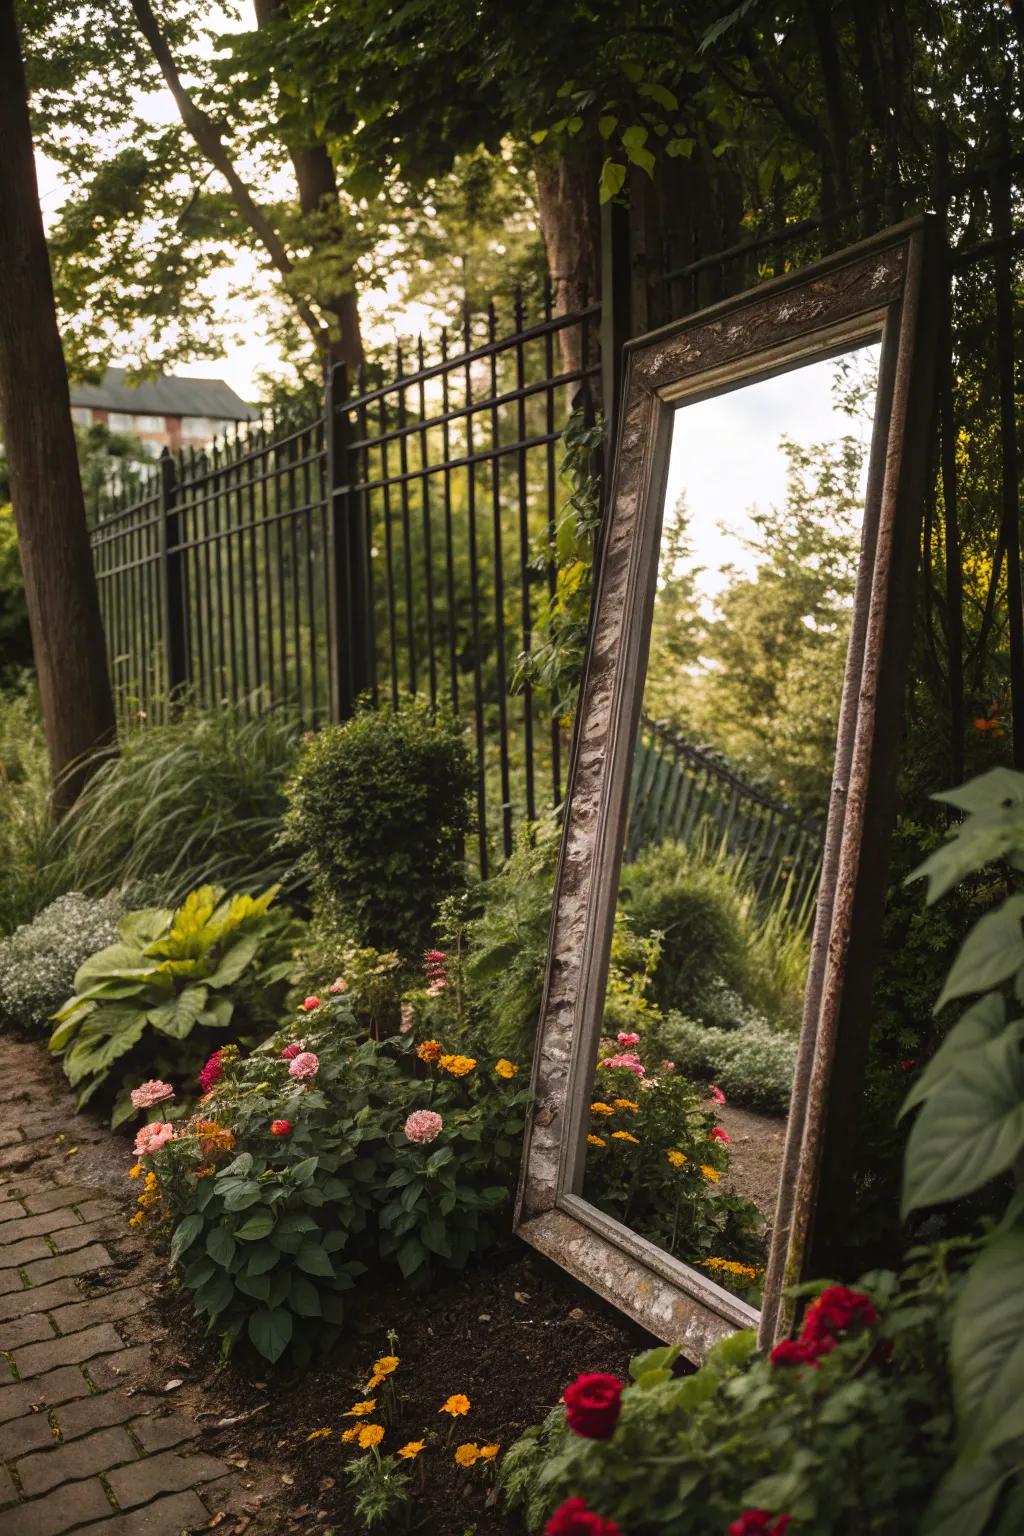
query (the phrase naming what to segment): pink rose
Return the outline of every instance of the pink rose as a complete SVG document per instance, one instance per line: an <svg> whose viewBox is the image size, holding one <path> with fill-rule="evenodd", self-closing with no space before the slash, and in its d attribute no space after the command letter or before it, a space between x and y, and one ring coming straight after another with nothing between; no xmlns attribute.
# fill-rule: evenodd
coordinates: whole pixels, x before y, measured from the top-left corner
<svg viewBox="0 0 1024 1536"><path fill-rule="evenodd" d="M661 1062L661 1069L666 1072L675 1072L675 1063L670 1060L666 1059Z"/></svg>
<svg viewBox="0 0 1024 1536"><path fill-rule="evenodd" d="M290 1060L289 1069L289 1075L301 1080L312 1080L316 1076L319 1069L319 1059L313 1052L301 1051Z"/></svg>
<svg viewBox="0 0 1024 1536"><path fill-rule="evenodd" d="M330 985L328 989L329 993L335 995L340 994L347 990L348 984L344 978L339 976Z"/></svg>
<svg viewBox="0 0 1024 1536"><path fill-rule="evenodd" d="M404 1129L407 1137L411 1142L425 1144L433 1141L443 1128L443 1120L441 1115L431 1110L418 1110L410 1114L406 1121Z"/></svg>
<svg viewBox="0 0 1024 1536"><path fill-rule="evenodd" d="M174 1138L174 1127L169 1123L152 1122L141 1127L137 1135L133 1150L136 1157L154 1153Z"/></svg>
<svg viewBox="0 0 1024 1536"><path fill-rule="evenodd" d="M633 1032L619 1032L616 1037L620 1046L629 1047L637 1045L640 1041L640 1034Z"/></svg>
<svg viewBox="0 0 1024 1536"><path fill-rule="evenodd" d="M600 1067L627 1069L642 1078L645 1074L645 1070L636 1053L631 1051L618 1054L605 1058L599 1063Z"/></svg>
<svg viewBox="0 0 1024 1536"><path fill-rule="evenodd" d="M290 1061L302 1053L303 1047L301 1043L293 1042L280 1051L280 1058Z"/></svg>
<svg viewBox="0 0 1024 1536"><path fill-rule="evenodd" d="M174 1089L170 1084L160 1080L148 1080L132 1090L130 1095L132 1104L136 1109L147 1108L174 1098Z"/></svg>
<svg viewBox="0 0 1024 1536"><path fill-rule="evenodd" d="M726 1097L722 1090L715 1085L711 1085L710 1090L710 1097L717 1105L723 1105L727 1102Z"/></svg>
<svg viewBox="0 0 1024 1536"><path fill-rule="evenodd" d="M321 1000L316 996L311 995L306 998L300 1006L300 1010L308 1013L313 1011L321 1006Z"/></svg>
<svg viewBox="0 0 1024 1536"><path fill-rule="evenodd" d="M720 1141L725 1144L730 1144L731 1139L727 1132L720 1126L715 1126L711 1133L711 1139Z"/></svg>

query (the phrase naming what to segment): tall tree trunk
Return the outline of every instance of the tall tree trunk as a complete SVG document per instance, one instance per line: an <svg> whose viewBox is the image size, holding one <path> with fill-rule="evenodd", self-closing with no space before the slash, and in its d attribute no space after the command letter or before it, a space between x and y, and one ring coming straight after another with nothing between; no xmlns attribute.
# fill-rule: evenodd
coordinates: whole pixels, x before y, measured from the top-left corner
<svg viewBox="0 0 1024 1536"><path fill-rule="evenodd" d="M324 143L287 147L296 178L301 210L305 215L326 214L340 238L342 231L342 215L334 166ZM344 362L351 375L363 363L364 355L354 279L331 292L320 296L320 306L330 316L333 323L327 349L327 362ZM254 0L254 9L258 28L264 29L274 22L290 15L287 0Z"/></svg>
<svg viewBox="0 0 1024 1536"><path fill-rule="evenodd" d="M600 254L599 159L581 146L572 155L538 156L534 166L541 231L552 288L554 314L569 314L599 297ZM567 327L559 333L560 356L566 372L580 368L582 360L582 339L579 327Z"/></svg>
<svg viewBox="0 0 1024 1536"><path fill-rule="evenodd" d="M33 648L58 815L72 806L88 772L82 756L115 740L115 718L70 407L68 387L38 195L25 80L13 0L0 0L0 265L4 286L0 314L0 425L7 454Z"/></svg>

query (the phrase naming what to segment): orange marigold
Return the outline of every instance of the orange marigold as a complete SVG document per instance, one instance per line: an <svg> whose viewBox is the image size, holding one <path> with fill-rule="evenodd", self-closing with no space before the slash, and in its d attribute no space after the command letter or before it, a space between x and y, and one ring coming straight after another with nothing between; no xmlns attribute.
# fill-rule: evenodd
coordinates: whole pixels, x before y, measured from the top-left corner
<svg viewBox="0 0 1024 1536"><path fill-rule="evenodd" d="M448 1054L440 1056L438 1064L441 1069L447 1072L454 1077L462 1077L474 1070L477 1064L476 1059L458 1054Z"/></svg>
<svg viewBox="0 0 1024 1536"><path fill-rule="evenodd" d="M426 1040L417 1045L416 1054L419 1059L425 1062L434 1063L442 1056L443 1046L437 1040Z"/></svg>

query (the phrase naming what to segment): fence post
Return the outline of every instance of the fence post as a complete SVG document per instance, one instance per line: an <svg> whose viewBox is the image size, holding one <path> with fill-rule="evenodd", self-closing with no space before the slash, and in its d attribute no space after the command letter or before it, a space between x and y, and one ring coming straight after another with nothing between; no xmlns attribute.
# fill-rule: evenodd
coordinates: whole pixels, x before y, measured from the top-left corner
<svg viewBox="0 0 1024 1536"><path fill-rule="evenodd" d="M164 617L163 631L169 707L179 702L191 683L186 625L179 516L177 508L177 482L174 459L165 446L160 455L160 512L159 543Z"/></svg>
<svg viewBox="0 0 1024 1536"><path fill-rule="evenodd" d="M606 462L610 472L614 452L622 383L623 348L631 333L631 283L629 210L614 202L607 202L601 209L601 314L600 318L601 404L605 419L606 439Z"/></svg>
<svg viewBox="0 0 1024 1536"><path fill-rule="evenodd" d="M353 491L356 463L348 448L349 424L343 404L347 396L347 374L343 364L330 367L325 385L325 435L328 507L330 532L329 569L330 600L329 629L333 660L332 674L331 719L338 722L352 717L358 697L372 689L374 679L372 646L370 641L372 609L372 574L363 519L359 515L359 495Z"/></svg>

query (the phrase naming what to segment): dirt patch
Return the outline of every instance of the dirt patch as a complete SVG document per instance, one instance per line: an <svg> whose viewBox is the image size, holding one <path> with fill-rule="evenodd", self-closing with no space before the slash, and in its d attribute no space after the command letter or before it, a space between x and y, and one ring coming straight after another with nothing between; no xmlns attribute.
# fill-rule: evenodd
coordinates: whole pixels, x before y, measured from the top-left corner
<svg viewBox="0 0 1024 1536"><path fill-rule="evenodd" d="M773 1221L779 1185L787 1122L784 1117L766 1115L727 1104L716 1108L717 1119L731 1138L729 1175L722 1183L730 1192L750 1198L759 1208L769 1224Z"/></svg>

